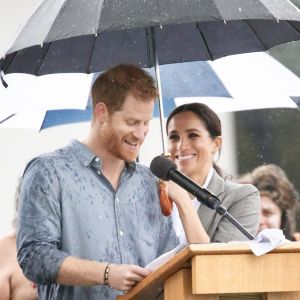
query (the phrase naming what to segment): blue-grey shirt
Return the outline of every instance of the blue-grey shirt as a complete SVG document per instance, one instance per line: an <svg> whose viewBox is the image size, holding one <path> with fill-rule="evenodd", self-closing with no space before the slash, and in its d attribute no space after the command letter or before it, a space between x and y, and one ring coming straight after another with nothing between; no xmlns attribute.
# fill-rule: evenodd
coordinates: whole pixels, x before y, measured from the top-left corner
<svg viewBox="0 0 300 300"><path fill-rule="evenodd" d="M127 164L122 173L117 191L115 191L110 183L101 173L101 159L97 157L84 145L74 139L69 145L54 152L42 155L34 159L27 165L23 178L19 215L17 241L19 262L25 275L33 281L38 283L40 299L98 299L113 299L122 293L105 286L85 287L72 287L62 286L55 283L59 267L67 256L72 256L104 262L133 264L144 266L161 254L175 247L178 241L172 227L171 219L163 216L160 210L156 179L147 167L134 163Z"/></svg>

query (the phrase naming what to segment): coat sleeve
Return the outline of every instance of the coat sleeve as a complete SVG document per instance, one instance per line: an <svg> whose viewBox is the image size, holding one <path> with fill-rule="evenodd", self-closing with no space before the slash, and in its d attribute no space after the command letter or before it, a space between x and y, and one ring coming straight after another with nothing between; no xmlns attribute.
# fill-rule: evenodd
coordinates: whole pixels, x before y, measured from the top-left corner
<svg viewBox="0 0 300 300"><path fill-rule="evenodd" d="M56 173L49 163L44 159L39 158L30 162L25 171L23 177L20 198L20 205L18 215L18 224L17 235L18 261L26 277L37 283L44 284L54 283L60 266L65 258L69 255L59 250L61 245L61 217L60 194L60 184Z"/></svg>
<svg viewBox="0 0 300 300"><path fill-rule="evenodd" d="M225 200L222 204L227 208L227 212L231 215L250 233L254 236L257 234L258 229L259 225L260 205L260 198L258 190L253 186L249 184L242 185L240 184L233 184L226 192L230 200ZM215 225L214 236L210 239L214 242L244 241L248 240L248 238L228 220L222 216L216 216L215 222L214 227Z"/></svg>

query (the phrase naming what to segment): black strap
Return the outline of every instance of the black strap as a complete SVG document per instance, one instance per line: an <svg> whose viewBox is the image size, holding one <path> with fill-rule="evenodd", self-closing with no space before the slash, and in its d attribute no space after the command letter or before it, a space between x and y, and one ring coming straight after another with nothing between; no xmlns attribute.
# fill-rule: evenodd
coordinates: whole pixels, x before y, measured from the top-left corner
<svg viewBox="0 0 300 300"><path fill-rule="evenodd" d="M8 87L8 85L4 79L3 76L3 70L2 72L0 68L0 78L3 86L6 88Z"/></svg>

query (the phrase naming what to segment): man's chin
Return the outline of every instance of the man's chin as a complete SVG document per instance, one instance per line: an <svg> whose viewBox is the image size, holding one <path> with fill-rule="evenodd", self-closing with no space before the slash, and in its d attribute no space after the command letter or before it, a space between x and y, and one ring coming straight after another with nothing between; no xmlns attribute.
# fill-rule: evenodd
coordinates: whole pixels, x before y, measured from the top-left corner
<svg viewBox="0 0 300 300"><path fill-rule="evenodd" d="M133 153L135 154L131 153L130 154L128 153L123 153L122 158L124 161L129 163L137 160L138 154L139 153Z"/></svg>

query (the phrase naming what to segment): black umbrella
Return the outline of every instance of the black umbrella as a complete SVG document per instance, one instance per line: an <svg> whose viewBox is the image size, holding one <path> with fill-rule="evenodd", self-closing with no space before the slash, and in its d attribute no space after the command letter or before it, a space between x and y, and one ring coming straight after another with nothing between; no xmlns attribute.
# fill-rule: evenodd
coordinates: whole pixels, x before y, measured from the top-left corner
<svg viewBox="0 0 300 300"><path fill-rule="evenodd" d="M0 62L0 68L5 74L17 72L39 75L55 73L72 72L82 72L89 73L98 72L119 63L134 63L144 67L156 67L157 80L160 84L159 64L164 64L202 60L212 60L225 56L240 53L264 51L276 45L295 40L300 40L300 11L288 0L149 0L145 1L135 0L91 0L87 1L71 0L60 1L44 0L28 20L10 48ZM163 116L162 104L160 105L162 120Z"/></svg>
<svg viewBox="0 0 300 300"><path fill-rule="evenodd" d="M66 0L54 5L53 1L45 0L28 20L1 62L1 68L4 73L21 72L39 75L52 73L79 72L91 73L100 71L121 62L130 62L137 63L143 67L151 67L155 65L155 51L158 55L158 63L163 64L200 60L213 60L228 55L247 52L264 51L276 45L300 39L300 10L288 0L165 0L161 1L119 0L91 0L83 2L78 0Z"/></svg>

